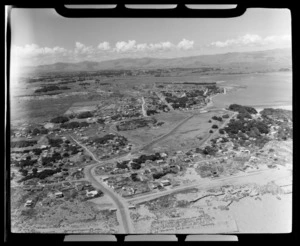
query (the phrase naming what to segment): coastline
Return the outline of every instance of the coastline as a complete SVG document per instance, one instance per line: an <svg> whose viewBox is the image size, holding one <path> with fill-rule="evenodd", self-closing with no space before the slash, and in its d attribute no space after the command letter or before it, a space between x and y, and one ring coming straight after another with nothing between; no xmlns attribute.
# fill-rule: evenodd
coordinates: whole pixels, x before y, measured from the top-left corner
<svg viewBox="0 0 300 246"><path fill-rule="evenodd" d="M259 112L266 108L281 109L292 111L293 109L292 110L292 105L268 105L264 106L252 106Z"/></svg>

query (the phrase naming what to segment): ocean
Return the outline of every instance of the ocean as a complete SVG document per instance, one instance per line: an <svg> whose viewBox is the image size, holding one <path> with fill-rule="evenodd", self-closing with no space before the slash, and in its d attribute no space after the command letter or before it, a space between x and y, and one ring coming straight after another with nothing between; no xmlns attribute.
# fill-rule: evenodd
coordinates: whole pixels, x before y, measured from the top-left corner
<svg viewBox="0 0 300 246"><path fill-rule="evenodd" d="M207 80L214 81L218 81L218 85L222 87L228 88L225 94L218 95L213 98L214 108L223 108L233 103L250 106L258 108L282 106L291 107L292 103L292 72L273 72L271 73L242 74L234 75L225 75L207 76Z"/></svg>

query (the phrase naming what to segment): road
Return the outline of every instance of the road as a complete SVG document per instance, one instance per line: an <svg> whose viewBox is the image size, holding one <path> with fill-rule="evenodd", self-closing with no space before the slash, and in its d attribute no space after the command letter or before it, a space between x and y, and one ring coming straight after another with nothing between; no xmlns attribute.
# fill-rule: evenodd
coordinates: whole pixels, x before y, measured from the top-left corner
<svg viewBox="0 0 300 246"><path fill-rule="evenodd" d="M144 117L147 117L147 114L145 108L145 101L143 96L142 98L142 113Z"/></svg>
<svg viewBox="0 0 300 246"><path fill-rule="evenodd" d="M174 111L174 108L166 101L164 96L159 93L160 92L155 91L156 94L161 101L168 107L170 111Z"/></svg>
<svg viewBox="0 0 300 246"><path fill-rule="evenodd" d="M128 205L124 199L117 194L111 189L107 186L101 182L99 182L95 177L94 168L100 165L103 165L107 162L102 162L97 159L96 157L87 147L80 143L75 139L71 136L70 136L76 143L84 149L86 150L86 152L99 164L95 164L91 165L85 167L84 171L86 179L89 180L94 187L101 190L102 192L110 197L117 209L117 216L120 218L119 223L121 224L120 229L122 229L125 231L120 231L120 233L125 233L125 234L134 232L133 231L133 227L131 223L130 215L128 207ZM109 160L111 161L120 158L119 156L118 158L115 158Z"/></svg>
<svg viewBox="0 0 300 246"><path fill-rule="evenodd" d="M217 135L221 134L219 133L219 129L223 128L226 124L228 124L231 119L239 113L235 112L228 118L229 119L224 120L222 124L220 125L218 129L217 129L210 135L205 139L203 139L200 143L200 147L207 144L207 142Z"/></svg>
<svg viewBox="0 0 300 246"><path fill-rule="evenodd" d="M200 189L209 189L215 187L227 185L236 183L240 184L245 183L252 183L256 181L258 182L263 180L265 183L282 178L291 176L291 171L287 170L265 169L267 170L256 171L252 173L245 173L238 175L220 178L216 178L213 180L209 179L203 180L203 181L174 188L170 190L162 191L153 194L149 194L142 196L127 199L127 201L133 204L136 204L151 200L177 192L200 187Z"/></svg>
<svg viewBox="0 0 300 246"><path fill-rule="evenodd" d="M94 171L97 166L103 165L107 163L107 161L116 161L123 157L115 157L104 161L106 162L101 162L88 148L79 142L71 136L70 136L73 140L87 152L97 163L92 165L86 166L84 170L86 179L89 180L94 187L101 190L104 193L110 197L117 209L117 217L120 224L121 233L132 233L134 230L131 222L129 208L128 209L129 203L138 203L160 197L174 192L181 191L192 188L201 186L202 188L206 188L219 185L224 185L224 180L230 180L232 181L242 179L249 176L256 176L260 174L258 172L251 174L245 174L233 177L229 177L211 181L209 180L179 187L169 190L137 197L138 198L125 199L116 193L111 189L100 181L101 180L95 178L95 173ZM190 115L177 124L173 129L166 134L160 137L141 147L140 150L144 150L168 137L173 134L176 130L195 115L200 113L198 112ZM220 134L216 131L203 141L203 142L200 146L204 144L217 134ZM220 127L222 127L229 122L229 120L236 114L234 114L224 121ZM125 155L130 157L131 152ZM143 103L145 102L143 99Z"/></svg>
<svg viewBox="0 0 300 246"><path fill-rule="evenodd" d="M177 124L172 130L160 137L155 139L149 143L145 144L147 145L142 146L140 150L146 150L150 148L148 147L150 147L160 141L161 141L166 138L173 134L177 129L187 121L193 117L194 115L195 114L191 115L187 117Z"/></svg>

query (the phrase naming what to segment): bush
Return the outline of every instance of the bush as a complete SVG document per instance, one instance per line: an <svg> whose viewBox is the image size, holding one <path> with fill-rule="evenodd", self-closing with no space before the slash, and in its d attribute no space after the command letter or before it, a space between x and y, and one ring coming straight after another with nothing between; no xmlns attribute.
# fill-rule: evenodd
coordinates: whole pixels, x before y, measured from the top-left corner
<svg viewBox="0 0 300 246"><path fill-rule="evenodd" d="M122 162L118 162L116 166L117 168L124 169L128 168L127 164L128 162L129 161L124 161Z"/></svg>
<svg viewBox="0 0 300 246"><path fill-rule="evenodd" d="M32 149L33 153L36 155L40 155L42 152L42 150L37 148L36 149Z"/></svg>
<svg viewBox="0 0 300 246"><path fill-rule="evenodd" d="M30 141L24 140L20 140L22 141L11 142L11 148L22 148L35 145L36 143L37 145L37 141L35 140L28 140Z"/></svg>
<svg viewBox="0 0 300 246"><path fill-rule="evenodd" d="M61 139L50 139L49 137L49 143L51 147L61 147L61 145L63 142L63 140Z"/></svg>
<svg viewBox="0 0 300 246"><path fill-rule="evenodd" d="M211 118L214 120L220 121L221 122L222 121L222 117L214 116Z"/></svg>
<svg viewBox="0 0 300 246"><path fill-rule="evenodd" d="M219 129L219 133L222 134L226 133L225 132L223 129Z"/></svg>
<svg viewBox="0 0 300 246"><path fill-rule="evenodd" d="M50 120L51 123L64 123L69 121L69 118L64 116L60 116L56 117Z"/></svg>
<svg viewBox="0 0 300 246"><path fill-rule="evenodd" d="M72 129L77 128L90 126L89 125L87 122L79 122L73 121L75 122L65 123L61 124L60 126L61 128Z"/></svg>
<svg viewBox="0 0 300 246"><path fill-rule="evenodd" d="M141 164L140 163L132 162L131 165L132 169L135 169L136 170L141 168Z"/></svg>
<svg viewBox="0 0 300 246"><path fill-rule="evenodd" d="M83 112L78 115L77 118L80 119L86 118L93 117L93 114L91 112L87 111L88 112Z"/></svg>
<svg viewBox="0 0 300 246"><path fill-rule="evenodd" d="M217 149L210 146L206 146L203 151L203 154L208 155L214 155L217 151Z"/></svg>
<svg viewBox="0 0 300 246"><path fill-rule="evenodd" d="M246 106L244 106L236 104L232 104L229 106L229 110L235 111L241 113L249 112L247 113L251 114L257 114L257 110L256 112L255 108Z"/></svg>
<svg viewBox="0 0 300 246"><path fill-rule="evenodd" d="M213 130L210 130L209 133L213 133Z"/></svg>
<svg viewBox="0 0 300 246"><path fill-rule="evenodd" d="M49 129L41 128L40 130L40 134L48 134L49 131L47 130Z"/></svg>
<svg viewBox="0 0 300 246"><path fill-rule="evenodd" d="M69 157L70 156L66 151L64 154L63 152L63 157Z"/></svg>
<svg viewBox="0 0 300 246"><path fill-rule="evenodd" d="M163 172L155 172L157 173L153 173L153 175L152 175L154 179L158 179L164 176L166 174Z"/></svg>
<svg viewBox="0 0 300 246"><path fill-rule="evenodd" d="M219 127L216 125L212 125L213 130L214 129L217 129Z"/></svg>
<svg viewBox="0 0 300 246"><path fill-rule="evenodd" d="M40 134L40 130L38 128L34 128L32 132L32 135L35 135Z"/></svg>

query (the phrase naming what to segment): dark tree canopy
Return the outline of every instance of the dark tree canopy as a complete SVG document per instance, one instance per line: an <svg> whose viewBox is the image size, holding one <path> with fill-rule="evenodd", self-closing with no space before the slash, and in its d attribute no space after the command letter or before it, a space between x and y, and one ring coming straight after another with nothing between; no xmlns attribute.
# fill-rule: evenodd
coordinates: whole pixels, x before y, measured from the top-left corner
<svg viewBox="0 0 300 246"><path fill-rule="evenodd" d="M70 120L69 119L69 118L65 116L59 116L57 117L56 117L50 120L51 123L64 123Z"/></svg>

